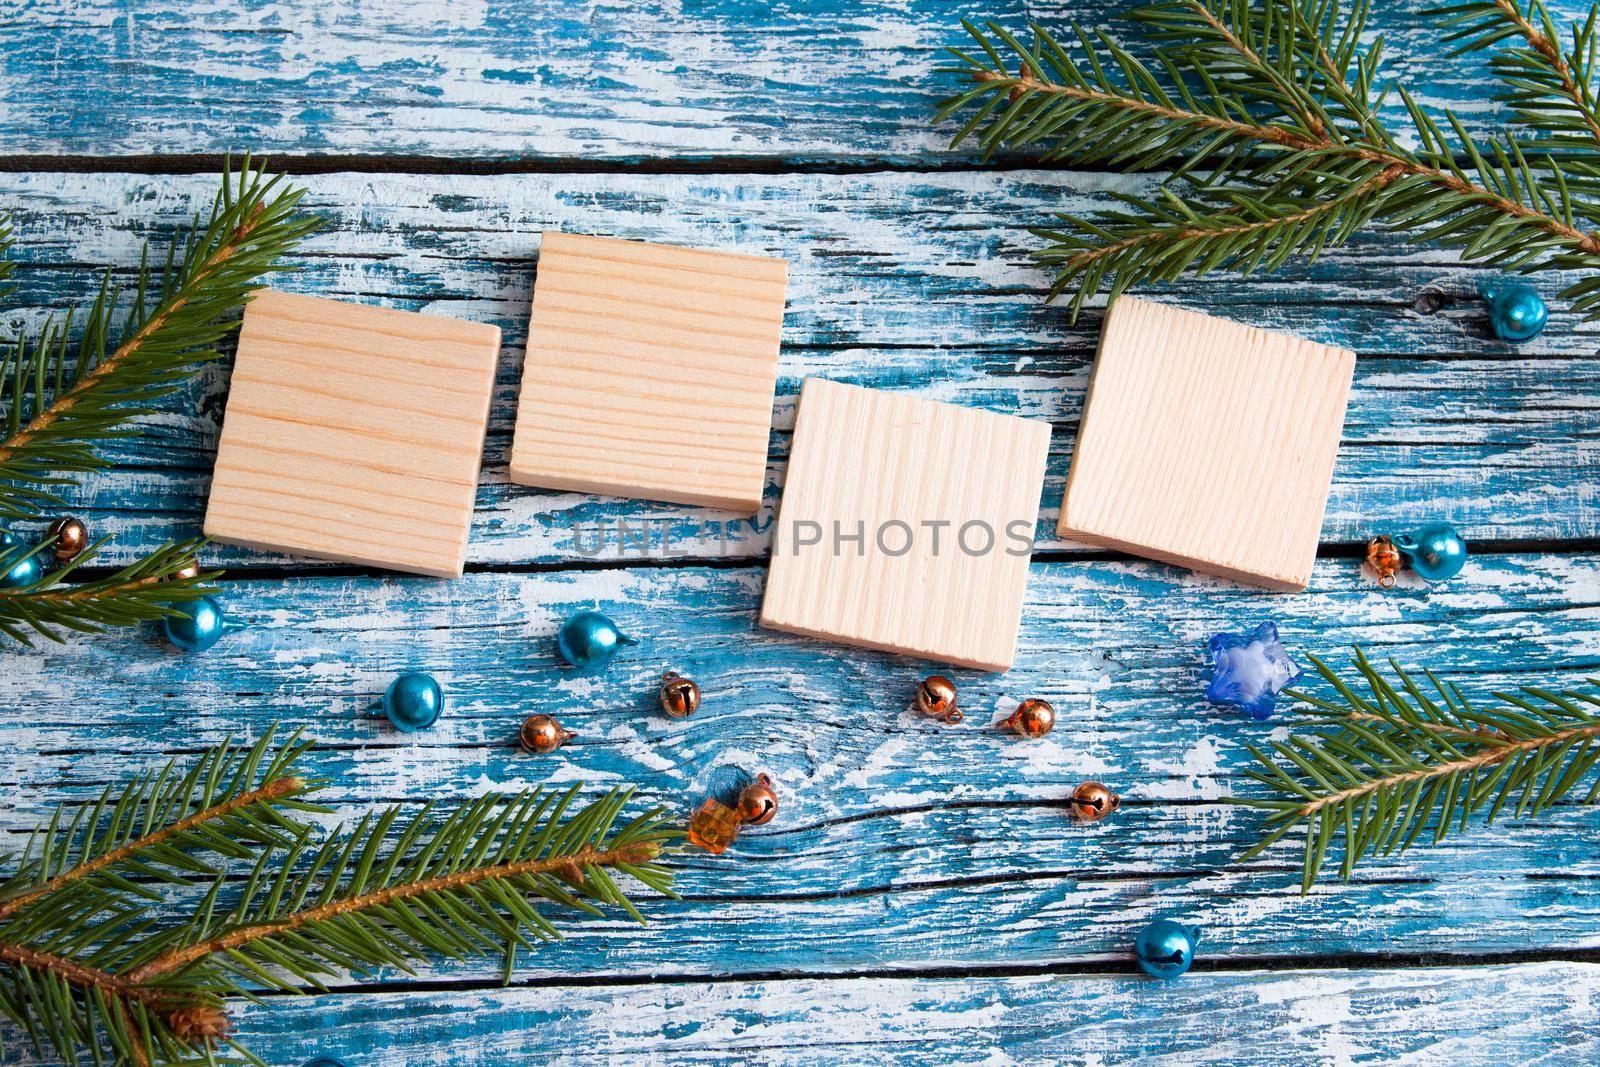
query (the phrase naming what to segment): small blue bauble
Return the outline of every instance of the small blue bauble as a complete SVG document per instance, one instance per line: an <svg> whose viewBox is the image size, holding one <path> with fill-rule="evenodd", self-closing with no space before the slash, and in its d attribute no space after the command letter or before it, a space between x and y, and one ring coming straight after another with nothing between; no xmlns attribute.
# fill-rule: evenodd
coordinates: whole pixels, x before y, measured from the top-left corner
<svg viewBox="0 0 1600 1067"><path fill-rule="evenodd" d="M1463 569L1468 555L1467 545L1460 533L1450 524L1441 522L1429 524L1410 534L1399 535L1392 538L1393 543L1405 558L1410 568L1427 581L1440 582L1454 577Z"/></svg>
<svg viewBox="0 0 1600 1067"><path fill-rule="evenodd" d="M1150 976L1165 980L1174 979L1184 974L1191 966L1200 937L1200 928L1193 926L1187 926L1168 919L1161 919L1152 922L1141 931L1135 941L1134 950L1139 966Z"/></svg>
<svg viewBox="0 0 1600 1067"><path fill-rule="evenodd" d="M40 553L36 552L18 560L0 577L0 588L18 588L32 585L44 576L44 564ZM0 533L0 556L9 556L21 543L12 533Z"/></svg>
<svg viewBox="0 0 1600 1067"><path fill-rule="evenodd" d="M564 660L583 671L591 672L603 669L623 645L637 644L634 639L623 635L612 620L603 614L595 611L583 611L565 621L558 634L557 645L559 653Z"/></svg>
<svg viewBox="0 0 1600 1067"><path fill-rule="evenodd" d="M331 1056L320 1055L305 1062L301 1067L346 1067L343 1061Z"/></svg>
<svg viewBox="0 0 1600 1067"><path fill-rule="evenodd" d="M201 652L213 647L226 631L225 614L220 604L213 596L203 596L196 599L172 604L173 608L182 614L166 617L163 622L166 637L174 645L187 652Z"/></svg>
<svg viewBox="0 0 1600 1067"><path fill-rule="evenodd" d="M441 686L431 675L421 672L407 672L395 678L386 691L382 704L384 713L396 728L404 732L412 732L429 727L440 717L444 706L444 694Z"/></svg>
<svg viewBox="0 0 1600 1067"><path fill-rule="evenodd" d="M1491 329L1497 338L1509 342L1524 342L1537 336L1545 327L1548 317L1547 307L1537 292L1527 285L1509 283L1485 288L1481 292L1487 304Z"/></svg>

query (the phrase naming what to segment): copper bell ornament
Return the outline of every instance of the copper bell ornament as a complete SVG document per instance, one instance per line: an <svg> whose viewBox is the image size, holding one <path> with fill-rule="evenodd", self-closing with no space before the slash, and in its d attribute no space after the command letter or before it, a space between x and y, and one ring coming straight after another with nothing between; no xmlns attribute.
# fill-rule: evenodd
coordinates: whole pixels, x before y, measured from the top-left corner
<svg viewBox="0 0 1600 1067"><path fill-rule="evenodd" d="M1404 564L1404 559L1398 548L1388 536L1378 536L1368 542L1366 557L1366 562L1376 574L1379 585L1386 589L1395 586L1396 575Z"/></svg>
<svg viewBox="0 0 1600 1067"><path fill-rule="evenodd" d="M1024 737L1034 739L1043 737L1053 729L1056 721L1056 714L1054 708L1046 700L1030 698L1020 703L1015 711L1001 724L1003 728L1012 730Z"/></svg>
<svg viewBox="0 0 1600 1067"><path fill-rule="evenodd" d="M677 718L683 718L693 715L700 705L701 694L698 685L690 679L672 671L664 675L659 691L660 706L667 715Z"/></svg>
<svg viewBox="0 0 1600 1067"><path fill-rule="evenodd" d="M771 778L767 774L762 773L757 775L755 780L744 788L739 795L736 811L741 823L752 826L762 825L770 821L776 814L778 807L778 797L773 787Z"/></svg>
<svg viewBox="0 0 1600 1067"><path fill-rule="evenodd" d="M88 533L85 525L78 517L66 516L53 521L48 530L48 537L54 540L54 556L58 564L65 564L77 558L88 547Z"/></svg>
<svg viewBox="0 0 1600 1067"><path fill-rule="evenodd" d="M926 677L918 686L915 701L916 709L924 715L952 724L962 722L963 714L957 706L956 688L948 678L938 675Z"/></svg>
<svg viewBox="0 0 1600 1067"><path fill-rule="evenodd" d="M556 720L549 716L540 714L528 717L521 726L519 733L519 740L524 749L533 754L544 754L554 751L576 736L574 732L567 730Z"/></svg>
<svg viewBox="0 0 1600 1067"><path fill-rule="evenodd" d="M1087 823L1099 821L1120 808L1120 797L1100 782L1091 781L1080 784L1072 793L1069 803L1071 814L1078 821Z"/></svg>

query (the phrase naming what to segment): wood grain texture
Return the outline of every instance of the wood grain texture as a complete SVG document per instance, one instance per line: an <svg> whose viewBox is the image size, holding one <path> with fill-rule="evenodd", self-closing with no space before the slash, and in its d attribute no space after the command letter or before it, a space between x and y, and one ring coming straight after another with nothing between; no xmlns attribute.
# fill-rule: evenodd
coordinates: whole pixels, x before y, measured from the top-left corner
<svg viewBox="0 0 1600 1067"><path fill-rule="evenodd" d="M203 657L176 657L149 631L0 655L0 853L58 799L91 797L139 764L287 720L323 737L335 819L545 782L640 783L641 798L678 806L731 765L776 775L785 808L721 857L680 858L682 901L644 900L653 927L584 918L494 989L494 963L442 964L241 1009L248 1039L274 1065L334 1052L353 1066L524 1062L849 1063L1567 1063L1595 1061L1593 952L1600 939L1596 810L1566 806L1365 867L1300 897L1292 848L1237 865L1258 824L1218 798L1236 790L1261 727L1198 702L1205 638L1274 615L1293 649L1336 655L1348 643L1442 669L1475 691L1600 673L1600 406L1595 334L1558 306L1544 336L1514 349L1489 338L1475 290L1491 273L1369 233L1307 267L1158 288L1158 299L1360 352L1310 588L1280 598L1147 563L1087 559L1053 532L1102 312L1069 324L1031 263L1028 227L1154 180L1046 169L975 169L976 149L949 150L927 115L949 85L933 72L961 17L1099 23L1124 3L920 0L551 4L166 0L0 3L8 43L0 67L0 150L28 157L0 176L0 208L15 215L21 264L5 335L90 295L100 264L127 278L143 236L167 234L209 203L215 176L119 175L116 156L257 149L365 171L311 177L306 205L330 220L297 262L297 291L498 325L504 336L466 578L454 582L330 573L302 559L218 548L211 557L237 568L224 597L248 627ZM917 663L754 629L801 380L811 375L1053 422L1055 433L1016 666L1002 678L958 673L970 722L952 730L907 710ZM560 228L784 258L793 264L761 512L731 523L702 509L511 486L506 472L541 231ZM224 403L226 369L212 367L71 497L120 563L199 526ZM1453 105L1479 134L1504 119L1479 55L1452 59L1416 5L1379 5L1370 27L1424 106ZM1372 532L1441 517L1510 553L1479 551L1456 582L1379 594L1343 555ZM647 640L596 680L563 672L548 646L561 617L602 606ZM1170 986L1132 976L1126 946L1139 923L1171 913L1206 926L1201 969ZM394 672L431 669L447 684L451 710L434 731L402 738L371 709ZM1062 725L1038 745L1003 744L980 727L1030 694L1063 708ZM547 762L516 751L515 724L532 709L560 715L584 736ZM1130 799L1112 822L1074 827L1062 799L1086 776L1112 781ZM707 703L693 720L664 720L650 705L661 670L700 677ZM0 1062L33 1062L1 1027ZM1305 970L1224 973L1209 966L1282 967L1289 956ZM1496 952L1557 962L1480 966ZM1547 296L1576 277L1540 276ZM131 164L186 171L192 159ZM1559 0L1558 21L1587 8Z"/></svg>
<svg viewBox="0 0 1600 1067"><path fill-rule="evenodd" d="M1181 982L1161 984L1132 974L997 978L790 980L627 986L530 987L269 1000L241 1017L245 1040L282 1051L286 1064L328 1051L344 1056L351 1067L487 1067L526 1060L537 1047L541 1062L581 1064L906 1064L948 1067L977 1063L1147 1065L1221 1064L1230 1067L1302 1067L1307 1064L1383 1063L1427 1067L1496 1062L1545 1067L1596 1061L1600 1054L1591 1008L1600 991L1600 966L1577 963L1381 971L1372 969L1205 973L1203 960Z"/></svg>
<svg viewBox="0 0 1600 1067"><path fill-rule="evenodd" d="M814 378L804 384L760 618L765 627L984 670L1007 670L1014 656L1050 436L1050 424Z"/></svg>
<svg viewBox="0 0 1600 1067"><path fill-rule="evenodd" d="M788 266L779 259L548 231L543 235L509 467L510 481L524 485L697 505L749 515L761 508Z"/></svg>
<svg viewBox="0 0 1600 1067"><path fill-rule="evenodd" d="M1108 313L1086 397L1057 529L1059 535L1283 591L1303 589L1314 565L1356 357L1354 352L1135 297L1123 297Z"/></svg>
<svg viewBox="0 0 1600 1067"><path fill-rule="evenodd" d="M1401 956L1576 950L1600 941L1600 857L1592 846L1600 810L1566 807L1363 866L1350 884L1326 881L1302 898L1293 842L1245 865L1235 861L1259 831L1259 815L1217 802L1246 784L1246 745L1273 730L1202 702L1205 639L1273 614L1290 649L1341 659L1352 642L1407 664L1429 664L1477 694L1517 684L1571 682L1599 673L1600 556L1479 555L1458 579L1431 589L1408 578L1393 595L1377 592L1352 559L1322 561L1306 594L1273 595L1154 564L1077 561L1034 565L1016 664L1003 676L956 672L969 719L953 729L910 710L919 663L757 629L761 568L630 568L531 574L470 573L458 581L311 576L230 583L227 604L245 628L202 657L178 657L153 634L0 655L0 707L27 710L0 716L0 749L29 755L0 768L0 793L14 799L0 821L12 841L59 797L90 797L131 771L130 751L152 761L284 721L331 745L314 765L336 782L329 798L350 818L391 800L414 804L583 779L595 790L626 781L683 816L707 782L730 766L773 774L785 805L775 822L746 832L725 856L679 859L683 901L646 900L649 930L615 917L572 922L568 939L523 959L521 976L854 972L995 964L1037 966L1123 959L1131 927L1171 911L1205 925L1210 957L1243 960L1294 954ZM600 605L641 641L595 679L560 667L550 639L567 614ZM447 687L449 711L434 729L400 736L372 708L395 672L426 667ZM1049 738L1024 744L983 728L1027 695L1048 698L1063 716ZM1128 798L1116 817L1088 828L1071 824L1063 802L1084 778L1106 780ZM547 760L518 753L515 727L532 710L553 714L581 736ZM666 719L654 706L659 675L670 666L700 681L705 701L693 719ZM425 966L425 979L483 979L485 964Z"/></svg>
<svg viewBox="0 0 1600 1067"><path fill-rule="evenodd" d="M254 150L314 154L440 155L466 159L855 161L864 159L919 164L977 160L978 149L947 150L956 123L935 129L931 113L955 83L939 74L944 46L969 44L959 19L991 18L1020 33L1031 19L1055 29L1109 23L1124 41L1133 35L1119 0L858 0L800 0L782 5L713 0L687 5L666 0L600 0L596 3L378 0L331 5L312 0L7 0L8 49L0 75L0 152L117 155ZM1476 134L1503 118L1486 85L1482 56L1444 59L1437 26L1417 5L1375 5L1368 31L1385 37L1385 75L1403 78L1425 106L1455 106ZM1560 19L1587 9L1577 0L1551 3ZM1404 108L1392 93L1385 114L1403 124Z"/></svg>
<svg viewBox="0 0 1600 1067"><path fill-rule="evenodd" d="M245 311L204 522L205 535L226 543L443 577L462 574L500 342L499 327L264 289L253 297Z"/></svg>
<svg viewBox="0 0 1600 1067"><path fill-rule="evenodd" d="M814 375L1046 420L1056 425L1036 545L1045 551L1079 551L1054 530L1101 315L1091 309L1076 326L1043 301L1045 278L1027 263L1032 239L1014 224L1061 208L1081 212L1120 178L1013 170L1005 173L739 176L562 175L547 178L330 175L310 178L307 207L329 218L292 278L301 291L493 323L503 328L504 344L468 560L479 565L761 557L767 553L801 378ZM1473 541L1586 537L1600 529L1600 408L1584 399L1600 391L1594 336L1558 309L1544 335L1514 349L1489 338L1475 286L1489 274L1460 266L1451 256L1366 236L1314 266L1247 280L1224 277L1165 290L1159 298L1361 352L1322 533L1323 542L1355 545L1379 529L1409 529L1421 515L1448 517ZM780 256L791 261L790 293L762 512L747 521L690 507L627 502L512 486L505 471L541 229L585 226L657 241ZM87 298L96 264L137 264L139 238L183 225L216 188L214 178L0 173L0 205L13 212L19 231L18 324ZM70 502L99 532L115 535L107 560L117 562L199 528L227 380L219 366L108 454L119 470L89 477ZM219 549L213 558L232 566L274 561L258 554ZM1574 278L1559 274L1539 283L1552 289Z"/></svg>

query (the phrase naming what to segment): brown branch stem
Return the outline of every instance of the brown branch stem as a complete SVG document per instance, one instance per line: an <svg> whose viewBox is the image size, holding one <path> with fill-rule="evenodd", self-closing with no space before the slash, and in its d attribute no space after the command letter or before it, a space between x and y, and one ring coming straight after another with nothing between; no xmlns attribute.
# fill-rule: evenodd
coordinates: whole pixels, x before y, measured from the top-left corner
<svg viewBox="0 0 1600 1067"><path fill-rule="evenodd" d="M127 975L133 981L144 981L177 971L212 954L234 950L253 941L295 929L302 926L429 893L454 890L487 881L533 874L556 874L570 879L580 878L583 867L645 863L659 855L659 846L651 842L641 842L600 851L588 847L570 855L512 862L458 872L394 886L308 908L273 921L248 924L206 940L164 952Z"/></svg>
<svg viewBox="0 0 1600 1067"><path fill-rule="evenodd" d="M1489 741L1498 741L1511 742L1510 737L1503 732L1483 727L1476 728L1455 726L1443 723L1407 723L1408 726L1416 726L1436 734L1457 737L1461 739L1480 742ZM1357 721L1393 725L1394 720L1380 715L1357 711L1344 712L1344 717Z"/></svg>
<svg viewBox="0 0 1600 1067"><path fill-rule="evenodd" d="M1252 123L1168 107L1141 100L1039 80L1028 74L1019 75L980 69L971 75L979 82L1004 84L1019 92L1063 96L1150 115L1176 123L1183 123L1228 131L1243 138L1286 149L1349 157L1399 168L1400 175L1419 177L1469 198L1488 204L1500 213L1528 221L1541 230L1570 243L1586 254L1600 255L1600 234L1584 231L1550 215L1507 198L1450 172L1369 144L1336 142L1326 138L1312 139L1277 126Z"/></svg>
<svg viewBox="0 0 1600 1067"><path fill-rule="evenodd" d="M91 602L102 599L115 599L137 590L167 583L167 578L158 574L111 585L86 588L82 586L70 587L64 590L59 587L30 591L26 589L0 589L0 603L8 599L61 604Z"/></svg>
<svg viewBox="0 0 1600 1067"><path fill-rule="evenodd" d="M1292 214L1221 227L1195 227L1179 230L1152 230L1072 256L1067 261L1068 269L1076 269L1107 256L1113 256L1129 248L1157 240L1181 240L1203 237L1232 236L1299 222L1324 214L1388 184L1400 175L1399 168L1392 166L1336 198Z"/></svg>
<svg viewBox="0 0 1600 1067"><path fill-rule="evenodd" d="M1266 62L1223 23L1206 5L1193 0L1187 0L1187 5L1202 18L1237 52L1255 66L1261 74L1271 80L1278 90L1291 99L1300 99L1296 86L1286 84L1276 69ZM1329 142L1325 126L1318 117L1306 109L1303 104L1297 102L1295 109L1302 123L1311 133L1314 138L1324 142Z"/></svg>
<svg viewBox="0 0 1600 1067"><path fill-rule="evenodd" d="M133 1000L164 1010L172 1008L176 1002L171 990L144 986L137 980L92 967L72 959L5 941L0 941L0 960L32 970L52 974L75 986L97 989L121 1000Z"/></svg>
<svg viewBox="0 0 1600 1067"><path fill-rule="evenodd" d="M1309 818L1323 808L1367 795L1380 789L1443 776L1463 771L1471 771L1494 766L1513 756L1579 738L1600 737L1600 724L1572 728L1545 736L1496 746L1476 755L1413 771L1404 772L1371 781L1336 792L1309 802L1299 809L1299 818Z"/></svg>
<svg viewBox="0 0 1600 1067"><path fill-rule="evenodd" d="M1242 137L1293 149L1312 150L1322 147L1322 142L1306 138L1282 127L1249 123L1234 119L1171 108L1151 102L1040 80L1028 74L1013 75L989 70L973 71L973 79L981 83L1006 83L1016 92L1062 96L1149 115L1174 122L1180 122L1232 132Z"/></svg>
<svg viewBox="0 0 1600 1067"><path fill-rule="evenodd" d="M126 843L104 854L65 871L32 890L0 902L0 920L7 918L29 903L60 888L196 826L259 802L269 802L305 788L304 780L295 776L279 778L223 802L204 809L151 833Z"/></svg>

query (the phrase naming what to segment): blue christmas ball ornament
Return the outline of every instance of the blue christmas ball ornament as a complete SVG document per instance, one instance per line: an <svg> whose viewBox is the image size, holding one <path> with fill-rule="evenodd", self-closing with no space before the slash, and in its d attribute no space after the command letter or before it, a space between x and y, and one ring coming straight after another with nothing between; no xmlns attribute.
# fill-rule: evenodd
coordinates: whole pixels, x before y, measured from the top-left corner
<svg viewBox="0 0 1600 1067"><path fill-rule="evenodd" d="M1482 288L1482 295L1487 304L1491 330L1498 339L1514 343L1527 341L1537 336L1545 327L1548 317L1547 307L1536 291L1527 285L1516 283L1506 283Z"/></svg>
<svg viewBox="0 0 1600 1067"><path fill-rule="evenodd" d="M609 617L596 611L583 611L565 621L558 634L557 645L559 653L564 660L583 671L590 672L601 670L611 661L622 646L636 644L636 640L623 634Z"/></svg>
<svg viewBox="0 0 1600 1067"><path fill-rule="evenodd" d="M444 695L441 685L430 675L423 672L407 672L396 677L386 691L382 703L384 713L397 729L409 733L429 727L440 717L444 706Z"/></svg>
<svg viewBox="0 0 1600 1067"><path fill-rule="evenodd" d="M227 630L225 614L218 600L211 596L203 596L192 600L175 603L170 605L181 614L164 618L163 625L166 637L175 646L187 652L202 652L216 644Z"/></svg>
<svg viewBox="0 0 1600 1067"><path fill-rule="evenodd" d="M1397 535L1391 539L1412 570L1427 581L1440 582L1455 577L1464 567L1468 554L1466 542L1459 532L1449 523L1439 522L1429 524L1410 534Z"/></svg>
<svg viewBox="0 0 1600 1067"><path fill-rule="evenodd" d="M301 1067L347 1067L343 1061L331 1056L319 1055L305 1062Z"/></svg>
<svg viewBox="0 0 1600 1067"><path fill-rule="evenodd" d="M40 552L35 552L23 558L16 559L0 578L0 588L18 588L31 585L44 576L44 563ZM11 558L22 542L10 532L0 533L0 557Z"/></svg>
<svg viewBox="0 0 1600 1067"><path fill-rule="evenodd" d="M1213 660L1213 676L1205 692L1207 700L1247 711L1256 721L1265 721L1273 714L1279 691L1299 678L1302 672L1280 641L1276 624L1269 620L1258 625L1254 630L1244 634L1218 633L1209 640L1208 648Z"/></svg>
<svg viewBox="0 0 1600 1067"><path fill-rule="evenodd" d="M1168 919L1162 919L1151 922L1139 933L1135 941L1134 950L1139 966L1150 976L1165 980L1176 979L1188 971L1194 959L1195 950L1200 938L1200 928L1193 926L1187 926Z"/></svg>

